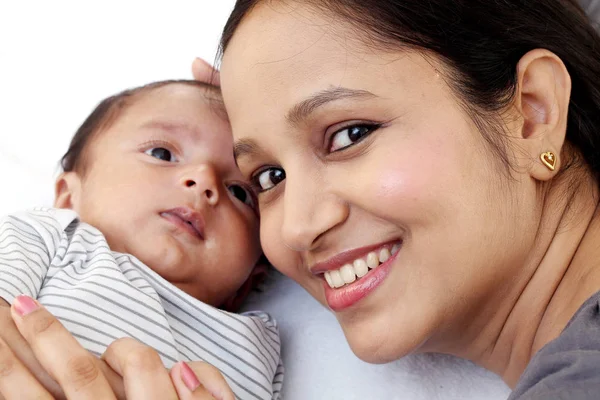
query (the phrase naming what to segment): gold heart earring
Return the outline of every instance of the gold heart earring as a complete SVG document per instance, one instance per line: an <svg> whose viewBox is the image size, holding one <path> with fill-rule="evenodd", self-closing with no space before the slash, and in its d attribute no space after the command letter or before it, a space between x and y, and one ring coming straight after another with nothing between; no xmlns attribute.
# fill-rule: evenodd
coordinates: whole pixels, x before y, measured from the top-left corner
<svg viewBox="0 0 600 400"><path fill-rule="evenodd" d="M556 157L554 153L552 152L545 152L540 155L540 158L542 162L550 171L554 171L555 170L556 162Z"/></svg>

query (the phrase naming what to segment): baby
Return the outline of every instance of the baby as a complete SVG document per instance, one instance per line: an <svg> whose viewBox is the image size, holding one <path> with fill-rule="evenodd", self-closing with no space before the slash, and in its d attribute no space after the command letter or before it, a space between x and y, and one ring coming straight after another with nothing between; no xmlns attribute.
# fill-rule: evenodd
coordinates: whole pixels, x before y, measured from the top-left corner
<svg viewBox="0 0 600 400"><path fill-rule="evenodd" d="M167 368L179 361L203 360L220 369L238 399L278 399L283 377L278 332L274 321L264 313L235 314L221 310L235 308L252 287L261 251L258 234L258 215L254 196L242 179L233 159L231 133L218 88L194 81L164 81L126 91L102 101L77 131L62 161L63 172L56 181L55 209L41 208L0 218L0 297L10 304L21 293L35 298L57 317L85 348L100 356L109 344L120 337L131 337L156 349Z"/></svg>

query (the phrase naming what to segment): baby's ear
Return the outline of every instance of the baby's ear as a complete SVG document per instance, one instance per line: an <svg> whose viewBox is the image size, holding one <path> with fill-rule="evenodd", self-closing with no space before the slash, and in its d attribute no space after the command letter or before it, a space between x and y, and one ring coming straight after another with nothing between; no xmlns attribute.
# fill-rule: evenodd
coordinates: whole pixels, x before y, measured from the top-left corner
<svg viewBox="0 0 600 400"><path fill-rule="evenodd" d="M252 291L254 289L264 282L268 274L269 266L268 262L263 262L264 258L262 256L248 278L235 294L225 301L221 308L224 310L231 312L237 312Z"/></svg>
<svg viewBox="0 0 600 400"><path fill-rule="evenodd" d="M81 185L81 181L78 174L73 171L63 173L59 176L55 184L55 199L54 206L55 208L70 209L77 211L79 203Z"/></svg>

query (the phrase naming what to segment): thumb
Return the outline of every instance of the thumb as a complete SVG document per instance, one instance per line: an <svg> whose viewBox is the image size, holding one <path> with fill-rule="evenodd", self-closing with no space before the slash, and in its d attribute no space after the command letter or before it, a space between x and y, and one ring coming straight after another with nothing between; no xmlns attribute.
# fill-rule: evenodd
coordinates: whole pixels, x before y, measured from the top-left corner
<svg viewBox="0 0 600 400"><path fill-rule="evenodd" d="M196 58L192 64L192 73L195 80L206 83L216 86L220 86L220 77L219 72L215 69L209 63L204 60L200 58Z"/></svg>

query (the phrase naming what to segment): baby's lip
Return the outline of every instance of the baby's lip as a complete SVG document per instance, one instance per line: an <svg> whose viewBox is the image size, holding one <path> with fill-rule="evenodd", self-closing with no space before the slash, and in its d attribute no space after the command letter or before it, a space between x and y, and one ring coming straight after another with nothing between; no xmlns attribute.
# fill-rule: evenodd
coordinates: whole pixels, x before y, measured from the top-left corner
<svg viewBox="0 0 600 400"><path fill-rule="evenodd" d="M204 220L201 214L187 207L178 207L167 211L161 212L161 216L164 214L169 214L176 217L180 219L185 223L189 224L200 238L200 239L204 240L205 235L204 234Z"/></svg>

